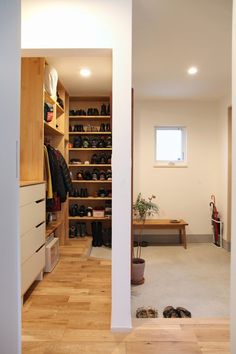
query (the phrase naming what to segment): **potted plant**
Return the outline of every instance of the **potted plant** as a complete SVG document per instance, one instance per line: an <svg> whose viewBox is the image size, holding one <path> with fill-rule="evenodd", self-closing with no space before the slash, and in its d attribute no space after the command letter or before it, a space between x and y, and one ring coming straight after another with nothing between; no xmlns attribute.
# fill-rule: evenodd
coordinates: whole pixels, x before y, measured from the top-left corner
<svg viewBox="0 0 236 354"><path fill-rule="evenodd" d="M147 217L158 213L159 209L157 205L153 201L156 197L153 195L146 199L142 197L141 193L139 193L137 198L133 206L134 216L138 219L141 224L138 235L137 247L133 249L132 267L131 272L131 283L134 285L139 285L144 283L144 278L145 260L141 257L142 245L141 247L142 240L143 228Z"/></svg>

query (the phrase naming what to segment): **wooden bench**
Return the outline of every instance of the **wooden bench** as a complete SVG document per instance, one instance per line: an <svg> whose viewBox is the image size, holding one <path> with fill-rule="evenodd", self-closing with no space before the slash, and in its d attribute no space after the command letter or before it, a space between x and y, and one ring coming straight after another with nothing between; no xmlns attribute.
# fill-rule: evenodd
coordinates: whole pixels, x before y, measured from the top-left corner
<svg viewBox="0 0 236 354"><path fill-rule="evenodd" d="M179 236L180 242L186 250L187 248L187 243L186 232L185 228L188 224L187 222L181 219L178 220L178 222L171 222L171 219L147 219L144 224L141 222L137 220L133 220L133 229L139 229L142 227L145 229L151 229L174 230L178 230L179 232Z"/></svg>

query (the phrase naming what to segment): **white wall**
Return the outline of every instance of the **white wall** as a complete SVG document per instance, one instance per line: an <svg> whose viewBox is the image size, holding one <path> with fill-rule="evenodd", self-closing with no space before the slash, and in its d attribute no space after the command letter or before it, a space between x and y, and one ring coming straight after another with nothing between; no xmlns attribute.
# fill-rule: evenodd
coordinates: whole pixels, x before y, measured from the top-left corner
<svg viewBox="0 0 236 354"><path fill-rule="evenodd" d="M219 140L219 150L220 148L218 159L220 167L219 174L219 185L217 205L220 212L220 216L224 223L224 239L230 243L230 233L228 229L227 221L228 211L228 109L231 105L231 97L225 97L219 101L219 114L218 129L220 133Z"/></svg>
<svg viewBox="0 0 236 354"><path fill-rule="evenodd" d="M233 24L232 47L232 210L231 233L231 312L230 310L231 318L231 352L232 354L236 353L236 309L235 305L236 293L236 234L236 217L235 219L236 211L236 0L233 0Z"/></svg>
<svg viewBox="0 0 236 354"><path fill-rule="evenodd" d="M220 167L218 159L220 149L219 146L219 102L177 101L135 101L134 140L134 199L140 190L146 197L154 193L157 197L156 201L160 208L159 218L184 218L189 224L187 231L188 234L211 234L210 211L209 205L211 193L216 195L216 202L219 198L218 192ZM187 130L187 168L154 168L154 127L158 125L175 125L186 126Z"/></svg>
<svg viewBox="0 0 236 354"><path fill-rule="evenodd" d="M1 173L0 194L1 198L0 209L0 233L1 237L0 258L0 277L1 281L0 302L0 350L1 354L15 354L20 353L21 343L20 329L21 325L20 279L19 242L18 213L18 181L17 174L18 170L16 160L18 158L16 150L16 143L19 139L19 106L20 84L20 1L16 0L8 1L0 1L0 42L1 46L0 65L0 77L1 81L0 90L1 119L0 140L0 157Z"/></svg>
<svg viewBox="0 0 236 354"><path fill-rule="evenodd" d="M132 0L98 0L70 0L66 1L54 0L40 1L22 0L22 48L76 48L111 48L113 52L113 97L112 101L113 113L113 204L112 228L113 236L112 261L112 329L125 329L131 328L130 301L130 238L131 172L131 47L131 28Z"/></svg>

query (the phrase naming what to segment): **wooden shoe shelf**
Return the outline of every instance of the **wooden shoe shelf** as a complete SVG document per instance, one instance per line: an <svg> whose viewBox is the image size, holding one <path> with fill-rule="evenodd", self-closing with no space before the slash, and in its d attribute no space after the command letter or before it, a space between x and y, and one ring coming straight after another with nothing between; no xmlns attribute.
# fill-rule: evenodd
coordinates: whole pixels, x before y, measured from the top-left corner
<svg viewBox="0 0 236 354"><path fill-rule="evenodd" d="M73 140L77 137L90 139L94 136L97 139L104 136L104 139L112 136L112 124L111 115L98 115L94 116L86 115L73 115L69 114L69 121L70 129L69 133L68 154L69 169L72 175L72 182L74 188L78 189L86 187L88 192L88 197L69 197L69 211L71 205L76 204L80 207L82 205L93 208L100 207L106 207L111 208L112 197L99 197L97 194L100 188L104 188L106 190L111 190L112 186L112 180L80 180L76 179L78 171L83 171L88 170L92 173L93 169L106 171L111 170L111 163L104 164L91 163L91 159L92 155L95 154L99 155L104 153L110 156L112 152L112 148L108 147L98 148L85 147L75 148L73 146ZM82 109L86 111L90 108L96 108L101 114L101 107L104 103L107 108L110 103L110 97L70 97L69 106L69 110L77 111L77 110ZM100 221L106 225L110 225L111 221L111 216L104 215L104 217L84 216L71 216L68 212L69 227L76 224L76 222L82 221L86 222L87 234L92 235L91 224L92 221ZM110 128L109 131L100 131L101 124L109 124ZM74 131L74 125L83 125L84 131ZM71 159L79 159L82 163L70 163ZM83 163L88 160L90 163Z"/></svg>

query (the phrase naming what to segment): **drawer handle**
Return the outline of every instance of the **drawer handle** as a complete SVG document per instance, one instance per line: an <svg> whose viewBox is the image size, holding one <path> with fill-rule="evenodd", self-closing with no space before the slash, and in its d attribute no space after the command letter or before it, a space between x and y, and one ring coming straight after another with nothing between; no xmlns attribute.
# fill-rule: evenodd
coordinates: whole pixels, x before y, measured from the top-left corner
<svg viewBox="0 0 236 354"><path fill-rule="evenodd" d="M34 202L38 204L39 203L45 200L44 199L45 198L40 199Z"/></svg>
<svg viewBox="0 0 236 354"><path fill-rule="evenodd" d="M41 225L45 223L45 221L44 221L40 223L36 226L34 227L37 228L41 226Z"/></svg>
<svg viewBox="0 0 236 354"><path fill-rule="evenodd" d="M43 245L39 247L36 251L37 254L42 248L43 248L45 244L43 244Z"/></svg>

